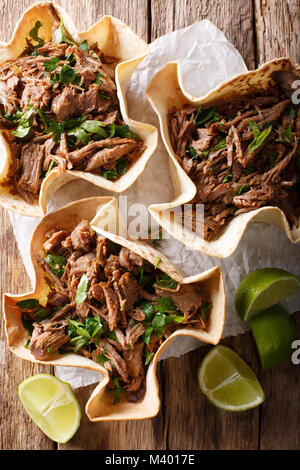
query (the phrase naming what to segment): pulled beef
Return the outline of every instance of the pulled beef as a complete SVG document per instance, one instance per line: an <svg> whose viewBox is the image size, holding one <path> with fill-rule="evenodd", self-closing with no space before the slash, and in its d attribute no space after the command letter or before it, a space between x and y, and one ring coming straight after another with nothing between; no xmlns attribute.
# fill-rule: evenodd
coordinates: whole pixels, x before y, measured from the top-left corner
<svg viewBox="0 0 300 470"><path fill-rule="evenodd" d="M41 322L32 324L34 327L29 346L31 352L37 360L46 360L53 356L53 352L56 352L60 347L69 342L70 338L66 333L65 330L68 323L66 320L62 320L54 322L50 320L45 320Z"/></svg>
<svg viewBox="0 0 300 470"><path fill-rule="evenodd" d="M191 202L191 208L175 215L195 231L199 222L204 224L204 238L210 241L219 236L232 218L242 213L251 211L267 205L276 206L283 210L291 226L298 226L300 213L300 194L299 190L300 172L300 155L299 151L300 127L300 112L299 105L293 103L291 99L293 90L291 86L296 77L294 70L278 71L273 73L274 85L260 94L235 96L230 102L219 103L215 106L198 108L192 105L186 105L181 109L172 108L168 115L170 140L179 162L196 186L196 195ZM204 204L204 220L200 221L196 211L196 204Z"/></svg>
<svg viewBox="0 0 300 470"><path fill-rule="evenodd" d="M199 285L185 285L177 283L176 288L160 287L159 282L163 274L165 280L176 282L146 261L138 254L105 238L97 236L86 220L81 220L74 229L70 232L59 226L47 234L43 246L46 256L36 255L36 259L45 274L45 279L50 288L45 307L35 300L34 307L22 309L22 314L33 326L29 347L36 359L44 361L50 360L55 352L63 353L72 351L91 359L105 367L110 375L109 389L116 390L117 397L121 393L127 401L137 402L145 393L145 374L147 365L163 341L177 329L182 327L181 323L174 320L182 315L184 327L206 329L210 318L204 319L202 310L204 293L199 294ZM143 285L143 280L147 279L147 283Z"/></svg>
<svg viewBox="0 0 300 470"><path fill-rule="evenodd" d="M132 132L122 119L115 81L115 69L119 58L107 58L96 45L90 47L85 51L75 44L50 42L37 47L27 37L27 46L19 58L3 63L0 69L0 129L4 130L11 148L12 162L9 174L9 181L12 191L17 191L21 197L29 203L33 203L37 196L43 179L53 167L58 165L59 171L74 170L93 172L113 181L125 174L132 163L139 158L145 149L143 142L138 135Z"/></svg>

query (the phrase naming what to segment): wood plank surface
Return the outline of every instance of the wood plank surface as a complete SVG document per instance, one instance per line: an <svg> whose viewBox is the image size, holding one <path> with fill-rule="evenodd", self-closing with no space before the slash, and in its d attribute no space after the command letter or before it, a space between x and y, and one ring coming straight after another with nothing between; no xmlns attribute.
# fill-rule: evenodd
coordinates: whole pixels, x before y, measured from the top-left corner
<svg viewBox="0 0 300 470"><path fill-rule="evenodd" d="M287 363L271 371L261 371L258 358L250 333L222 341L241 354L261 379L267 398L263 406L258 409L238 414L221 412L210 405L200 392L197 383L197 370L202 358L210 347L203 347L180 358L170 358L159 365L158 376L161 388L162 406L159 415L155 419L141 421L102 423L91 423L84 414L79 430L73 439L67 444L57 446L43 435L30 421L17 399L17 386L24 378L42 371L51 373L51 368L20 361L5 348L5 363L0 365L0 394L3 405L0 409L0 449L259 449L300 449L300 410L298 399L300 368ZM250 68L274 57L286 55L299 62L300 10L300 0L209 0L175 0L62 0L57 2L67 10L79 29L86 29L104 14L112 14L127 23L143 38L151 40L176 29L184 27L196 21L207 18L217 25L240 52ZM7 212L0 209L1 230L0 243L1 294L7 291L16 293L28 290L30 286L15 243ZM3 0L0 4L0 28L2 40L8 40L19 17L24 9L36 2L29 0ZM76 390L82 410L95 385ZM0 346L5 344L2 321ZM300 313L296 317L300 336Z"/></svg>

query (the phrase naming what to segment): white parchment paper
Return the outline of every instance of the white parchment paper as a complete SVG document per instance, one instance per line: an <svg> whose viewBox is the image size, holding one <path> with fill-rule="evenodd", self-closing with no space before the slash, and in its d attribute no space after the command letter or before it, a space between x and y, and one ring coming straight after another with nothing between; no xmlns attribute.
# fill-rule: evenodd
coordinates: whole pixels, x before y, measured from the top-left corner
<svg viewBox="0 0 300 470"><path fill-rule="evenodd" d="M154 41L150 46L150 53L133 74L127 93L129 115L136 120L150 123L159 128L158 119L145 98L145 90L149 82L156 72L167 62L177 60L181 63L185 85L190 93L195 96L201 96L228 78L247 70L246 66L240 54L219 30L207 20L196 23L187 28L168 34ZM224 336L236 335L245 331L247 326L237 318L234 309L234 293L241 279L254 269L268 266L284 268L300 276L300 252L298 247L290 243L283 233L271 225L253 223L248 229L237 250L230 258L222 260L204 255L187 249L180 243L173 239L162 241L160 248L185 275L191 275L208 269L216 265L220 266L224 274L227 298L226 321ZM160 138L158 148L148 164L144 172L130 189L123 193L128 199L128 208L134 203L152 204L171 201L173 194L168 163L168 156ZM84 197L109 194L108 192L91 185L87 181L75 180L59 190L49 204L48 211ZM29 255L29 244L32 232L39 221L10 213L11 220L18 245L24 264L32 282L34 276ZM99 375L82 369L57 367L56 374L75 388L99 381ZM201 346L196 339L184 338L177 338L164 353L164 357L177 356ZM284 303L290 312L296 311L300 304L300 295L297 294Z"/></svg>

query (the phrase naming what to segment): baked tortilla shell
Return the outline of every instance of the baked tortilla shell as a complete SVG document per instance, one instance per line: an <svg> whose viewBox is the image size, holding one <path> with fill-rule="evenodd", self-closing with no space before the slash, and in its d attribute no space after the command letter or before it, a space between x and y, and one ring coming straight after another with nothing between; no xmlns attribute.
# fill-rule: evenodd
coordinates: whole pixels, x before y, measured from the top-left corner
<svg viewBox="0 0 300 470"><path fill-rule="evenodd" d="M262 222L274 225L284 232L291 242L296 243L300 241L300 227L290 226L286 217L282 210L276 207L267 206L236 216L226 226L223 232L215 239L211 241L206 241L198 234L193 233L188 229L182 230L181 218L170 217L169 211L181 205L190 203L196 194L196 186L183 169L176 156L171 143L168 127L168 111L174 106L179 109L186 104L215 106L227 100L231 101L241 95L249 95L259 91L266 90L273 84L272 73L276 71L293 71L300 78L300 66L291 62L289 58L279 58L264 64L258 69L240 74L231 79L224 82L202 97L196 98L189 94L184 86L180 64L176 62L171 62L167 64L154 76L147 89L146 94L159 119L161 134L169 156L170 171L174 190L174 196L172 202L161 204L154 204L149 206L149 211L159 224L175 238L191 249L219 258L227 258L235 251L249 223L254 222Z"/></svg>
<svg viewBox="0 0 300 470"><path fill-rule="evenodd" d="M19 214L32 217L43 217L46 212L47 203L53 194L63 185L76 178L82 178L101 188L119 193L129 188L143 171L148 161L156 149L157 143L157 129L149 124L134 121L128 116L125 95L126 89L131 75L139 64L148 53L148 45L140 38L125 24L118 19L106 15L86 31L78 32L68 14L60 7L51 2L42 2L34 5L26 10L18 22L10 42L6 44L0 41L0 67L3 62L18 58L26 46L26 38L38 20L43 24L39 30L39 36L46 42L52 41L52 28L57 27L57 23L63 18L64 27L68 34L78 44L86 40L90 44L97 43L103 53L120 59L115 71L115 78L120 108L123 119L133 132L137 133L144 142L145 149L142 155L134 162L130 166L127 172L114 182L90 172L68 170L61 174L58 169L53 169L43 181L40 189L39 198L32 204L27 203L6 184L2 185L7 179L11 161L11 152L4 136L0 130L0 204L10 210Z"/></svg>
<svg viewBox="0 0 300 470"><path fill-rule="evenodd" d="M99 383L93 392L86 405L86 413L91 421L142 419L153 417L158 413L160 407L159 388L156 376L156 368L160 355L176 336L188 336L196 338L200 341L206 343L217 344L222 336L225 318L225 295L222 274L219 267L215 267L200 274L184 278L174 265L162 254L151 246L144 242L127 239L118 233L123 231L122 224L115 223L115 232L107 232L107 225L113 226L112 222L118 214L117 200L113 197L93 197L74 202L49 214L42 220L33 233L30 250L31 258L35 273L35 281L33 291L19 295L3 294L3 308L8 346L12 352L21 358L37 363L56 366L60 365L74 367L80 367L99 372ZM82 219L88 220L93 228L100 234L119 244L128 248L154 264L158 256L161 258L160 269L179 282L186 284L197 282L207 294L212 304L209 324L206 331L184 328L177 330L160 346L148 368L146 378L146 392L142 399L135 403L131 403L122 398L118 404L113 404L111 394L106 390L106 386L109 381L109 375L106 369L86 357L77 354L69 353L62 355L57 354L49 361L38 361L25 346L28 339L28 332L23 326L21 319L21 309L15 305L19 301L30 298L37 298L43 305L46 301L49 287L45 280L45 273L36 259L35 254L45 255L42 246L46 235L50 230L59 225L70 230Z"/></svg>

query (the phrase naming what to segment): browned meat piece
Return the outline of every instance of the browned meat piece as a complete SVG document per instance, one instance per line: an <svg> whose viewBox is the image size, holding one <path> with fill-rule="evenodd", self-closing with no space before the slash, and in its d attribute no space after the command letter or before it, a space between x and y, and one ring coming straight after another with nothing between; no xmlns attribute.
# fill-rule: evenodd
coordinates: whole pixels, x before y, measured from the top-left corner
<svg viewBox="0 0 300 470"><path fill-rule="evenodd" d="M62 241L68 236L68 232L64 230L61 230L54 232L46 241L43 245L44 250L47 252L55 252L60 246Z"/></svg>
<svg viewBox="0 0 300 470"><path fill-rule="evenodd" d="M53 291L48 295L47 302L47 306L54 307L63 306L69 302L69 298L67 294L62 293L54 291Z"/></svg>
<svg viewBox="0 0 300 470"><path fill-rule="evenodd" d="M103 339L101 338L98 342L98 348L96 349L99 349L101 353L105 354L106 357L111 360L116 369L121 377L123 381L127 382L128 378L128 376L127 365L125 361L117 352L114 348L108 341L107 339Z"/></svg>
<svg viewBox="0 0 300 470"><path fill-rule="evenodd" d="M71 239L74 250L79 251L87 252L91 251L95 244L96 238L94 232L87 221L83 220L74 229L71 234Z"/></svg>
<svg viewBox="0 0 300 470"><path fill-rule="evenodd" d="M40 55L45 55L43 54L53 57L63 58L66 54L66 50L68 46L66 43L59 43L61 44L53 43L48 43L38 48L38 51ZM42 60L45 60L44 56Z"/></svg>
<svg viewBox="0 0 300 470"><path fill-rule="evenodd" d="M130 153L136 146L136 141L131 143L125 143L121 145L117 145L112 148L105 148L101 150L91 157L88 162L85 168L85 171L91 171L102 166L110 165L116 162L120 158L125 155Z"/></svg>
<svg viewBox="0 0 300 470"><path fill-rule="evenodd" d="M92 266L92 264L95 259L95 252L91 252L87 254L79 257L75 260L74 260L70 266L69 277L75 276L80 277L85 273L87 273Z"/></svg>
<svg viewBox="0 0 300 470"><path fill-rule="evenodd" d="M178 310L184 314L184 322L188 321L198 310L202 304L202 297L200 293L198 293L192 285L180 285L180 288L178 292L173 293L160 290L157 288L156 290L160 297L171 297L175 304Z"/></svg>
<svg viewBox="0 0 300 470"><path fill-rule="evenodd" d="M130 273L126 273L124 274L123 274L118 283L121 291L123 295L122 296L125 301L125 309L126 313L132 310L133 308L134 303L137 302L139 296L138 291L139 291L139 287L137 282L136 279L131 276Z"/></svg>
<svg viewBox="0 0 300 470"><path fill-rule="evenodd" d="M135 320L140 322L144 321L146 317L145 314L142 309L141 309L137 307L129 312L128 313L129 316Z"/></svg>
<svg viewBox="0 0 300 470"><path fill-rule="evenodd" d="M209 129L205 128L198 128L197 131L198 140L193 140L191 144L195 149L198 153L209 148L213 139L214 139L215 135L215 133L211 134Z"/></svg>
<svg viewBox="0 0 300 470"><path fill-rule="evenodd" d="M84 115L90 114L93 110L97 109L98 101L99 86L96 84L92 84L87 91L79 95L78 106L79 104L80 112ZM109 107L110 103L108 103Z"/></svg>
<svg viewBox="0 0 300 470"><path fill-rule="evenodd" d="M102 288L101 284L95 284L91 286L89 290L89 297L93 297L101 303L103 304L106 302L106 298L104 294L103 288Z"/></svg>
<svg viewBox="0 0 300 470"><path fill-rule="evenodd" d="M76 303L75 311L77 316L79 317L80 321L84 322L88 316L88 315L90 311L90 306L85 302L81 303L83 304L78 304Z"/></svg>
<svg viewBox="0 0 300 470"><path fill-rule="evenodd" d="M80 114L80 110L78 106L78 95L74 89L69 87L65 87L62 92L53 98L51 110L55 114L58 121L64 121L64 120L75 116Z"/></svg>
<svg viewBox="0 0 300 470"><path fill-rule="evenodd" d="M102 239L98 238L97 240L96 255L97 262L104 268L108 260L107 259L109 255L110 247L110 243L108 239Z"/></svg>
<svg viewBox="0 0 300 470"><path fill-rule="evenodd" d="M33 324L34 328L30 342L29 348L31 352L37 360L47 360L52 356L53 352L57 351L60 347L69 342L70 337L66 333L66 328L68 324L67 320L62 320L55 322L51 320L45 320L41 322Z"/></svg>
<svg viewBox="0 0 300 470"><path fill-rule="evenodd" d="M116 272L118 271L120 267L119 258L117 255L110 255L108 259L104 268L104 272L106 277L109 278L114 278L119 277L119 274Z"/></svg>
<svg viewBox="0 0 300 470"><path fill-rule="evenodd" d="M77 164L83 160L89 158L95 154L98 150L102 149L107 146L123 145L129 143L136 143L136 140L132 139L122 139L116 136L115 138L99 140L100 141L92 141L83 147L68 154L68 160L73 164Z"/></svg>
<svg viewBox="0 0 300 470"><path fill-rule="evenodd" d="M14 129L17 125L15 122L11 121L0 114L0 129L10 130Z"/></svg>
<svg viewBox="0 0 300 470"><path fill-rule="evenodd" d="M0 79L0 102L4 108L5 114L8 114L14 112L18 104L18 99L17 94L15 90L19 82L19 78L15 75L11 75L5 79Z"/></svg>
<svg viewBox="0 0 300 470"><path fill-rule="evenodd" d="M134 345L143 333L144 333L145 329L144 325L141 323L137 323L136 325L132 326L128 326L126 330L126 341L127 343L130 347L132 350L134 347Z"/></svg>
<svg viewBox="0 0 300 470"><path fill-rule="evenodd" d="M137 254L125 247L122 247L120 251L119 257L120 263L121 266L129 271L135 271L136 267L140 267L143 266L144 262L143 258Z"/></svg>
<svg viewBox="0 0 300 470"><path fill-rule="evenodd" d="M21 107L24 111L29 104L33 106L35 109L39 108L44 109L48 104L50 100L51 95L50 90L51 92L51 83L45 80L27 79L27 83L25 85L21 98Z"/></svg>
<svg viewBox="0 0 300 470"><path fill-rule="evenodd" d="M140 343L136 343L133 349L125 350L124 353L124 358L126 362L127 366L128 375L132 377L138 377L141 373L143 369L143 362L142 357L144 344L145 343L141 342Z"/></svg>
<svg viewBox="0 0 300 470"><path fill-rule="evenodd" d="M297 139L295 139L293 148L288 154L285 158L284 158L276 165L263 176L263 180L267 183L274 183L279 181L280 175L283 171L288 165L293 157L296 153L298 145L298 143Z"/></svg>
<svg viewBox="0 0 300 470"><path fill-rule="evenodd" d="M42 170L44 157L44 149L43 145L38 144L34 143L28 143L22 147L21 158L20 162L21 174L20 178L18 181L18 187L25 191L35 194L37 194L40 186L40 175Z"/></svg>
<svg viewBox="0 0 300 470"><path fill-rule="evenodd" d="M104 293L107 306L108 310L108 319L109 329L112 331L116 328L118 312L119 308L117 296L113 290L104 282L100 283L100 285L102 288Z"/></svg>

